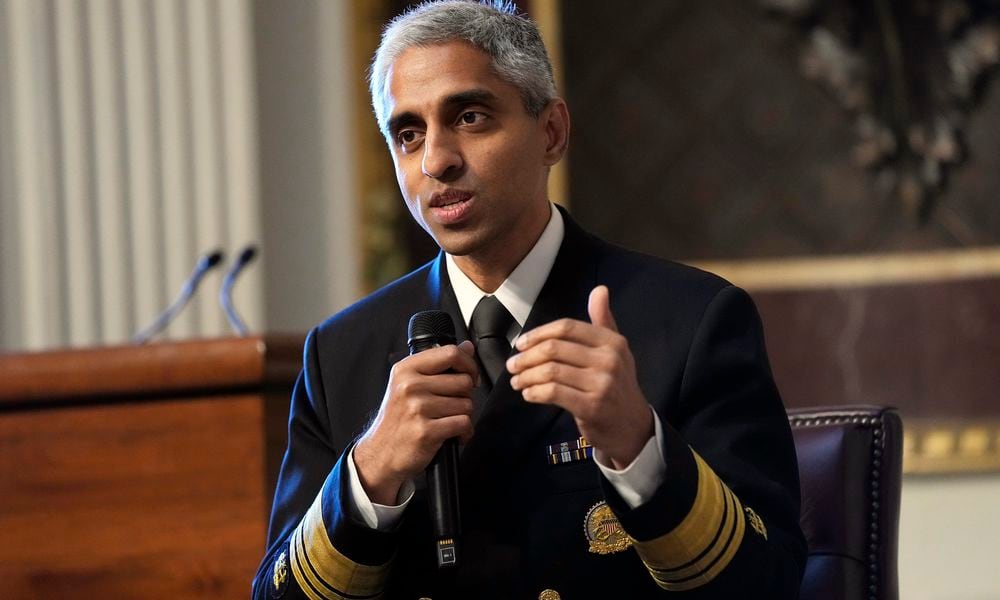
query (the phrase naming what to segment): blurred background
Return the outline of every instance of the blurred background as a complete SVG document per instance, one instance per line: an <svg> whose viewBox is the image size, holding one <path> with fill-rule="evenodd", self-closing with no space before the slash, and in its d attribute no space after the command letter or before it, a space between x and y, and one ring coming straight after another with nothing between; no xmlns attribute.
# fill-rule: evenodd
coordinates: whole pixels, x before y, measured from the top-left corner
<svg viewBox="0 0 1000 600"><path fill-rule="evenodd" d="M522 0L516 4L540 22L574 120L570 154L552 177L551 193L583 226L616 243L707 268L750 290L763 316L775 375L788 406L878 404L899 406L906 427L900 566L903 599L1000 599L995 567L1000 531L1000 163L1000 2L988 0L756 0L605 2L594 0ZM228 264L249 243L260 250L235 287L235 304L253 332L300 332L434 255L434 245L410 222L368 103L365 72L383 23L408 5L398 0L0 0L0 353L124 344L173 300L201 254L221 248ZM163 336L174 341L232 335L216 299L222 268L206 276L199 294Z"/></svg>

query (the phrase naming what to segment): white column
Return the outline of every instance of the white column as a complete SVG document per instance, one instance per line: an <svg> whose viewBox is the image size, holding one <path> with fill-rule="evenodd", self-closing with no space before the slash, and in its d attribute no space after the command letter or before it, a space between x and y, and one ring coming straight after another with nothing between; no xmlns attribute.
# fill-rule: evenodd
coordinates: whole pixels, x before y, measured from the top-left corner
<svg viewBox="0 0 1000 600"><path fill-rule="evenodd" d="M55 185L53 180L54 160L52 114L49 110L52 93L49 74L50 56L47 5L29 0L11 0L8 4L7 36L9 40L10 62L10 88L12 92L12 139L15 149L13 160L13 194L19 210L18 236L20 243L19 287L22 313L21 329L24 347L34 349L43 347L49 339L60 335L62 318L59 297L62 292L60 276L59 236Z"/></svg>
<svg viewBox="0 0 1000 600"><path fill-rule="evenodd" d="M125 183L126 158L121 145L124 124L122 103L118 91L119 78L122 68L118 22L120 16L111 0L89 0L86 4L89 29L89 56L92 72L92 109L93 153L96 162L95 179L96 212L99 225L98 246L98 268L100 287L99 303L102 323L102 341L117 343L124 342L136 327L131 315L131 298L130 255Z"/></svg>
<svg viewBox="0 0 1000 600"><path fill-rule="evenodd" d="M127 0L121 3L122 56L124 60L123 82L125 93L125 140L128 160L128 196L129 212L128 229L131 253L131 278L134 283L132 321L141 327L152 321L168 300L164 293L161 272L162 238L161 199L158 194L159 159L155 142L155 108L153 104L151 79L153 75L150 38L152 33L148 3L137 0Z"/></svg>
<svg viewBox="0 0 1000 600"><path fill-rule="evenodd" d="M88 99L86 93L86 63L81 5L76 2L58 2L53 4L55 12L55 42L58 70L56 76L59 83L58 106L61 134L59 161L59 176L62 183L63 229L65 233L64 259L66 263L66 295L63 299L68 313L69 337L65 342L78 346L94 344L100 339L97 274L95 260L93 182L90 176L92 164L88 152Z"/></svg>
<svg viewBox="0 0 1000 600"><path fill-rule="evenodd" d="M159 192L162 199L164 244L164 283L168 296L175 295L193 267L197 254L194 238L194 230L190 145L190 119L186 71L187 57L187 46L182 27L183 13L180 2L160 1L153 3L154 16L155 64L158 85L159 115L157 131L161 173ZM197 331L194 311L184 311L171 326L169 331L175 338L191 337Z"/></svg>
<svg viewBox="0 0 1000 600"><path fill-rule="evenodd" d="M191 151L193 158L195 235L199 252L220 248L232 252L228 245L223 199L223 187L219 146L222 129L218 79L220 75L216 35L218 30L216 4L198 0L189 0L187 4L187 42L190 48L189 61L192 115L192 144ZM201 282L204 288L191 306L198 309L199 329L203 334L217 335L224 332L224 318L216 298L221 281L222 268L218 268Z"/></svg>
<svg viewBox="0 0 1000 600"><path fill-rule="evenodd" d="M322 127L321 146L326 168L322 172L323 197L326 204L326 226L329 243L328 255L323 262L331 303L330 310L342 308L357 299L360 289L359 231L360 227L356 154L353 144L356 126L374 127L374 115L369 123L355 124L356 109L353 86L344 83L358 80L364 74L353 72L351 33L351 4L339 2L319 2L318 7L318 74Z"/></svg>
<svg viewBox="0 0 1000 600"><path fill-rule="evenodd" d="M248 243L261 244L261 221L258 207L259 192L256 174L258 170L258 138L257 134L252 32L253 24L249 4L241 0L221 0L218 32L221 45L222 87L225 176L227 191L224 201L226 209L228 238L233 256ZM234 304L251 331L260 331L264 325L262 262L258 254L258 260L246 268L234 290Z"/></svg>

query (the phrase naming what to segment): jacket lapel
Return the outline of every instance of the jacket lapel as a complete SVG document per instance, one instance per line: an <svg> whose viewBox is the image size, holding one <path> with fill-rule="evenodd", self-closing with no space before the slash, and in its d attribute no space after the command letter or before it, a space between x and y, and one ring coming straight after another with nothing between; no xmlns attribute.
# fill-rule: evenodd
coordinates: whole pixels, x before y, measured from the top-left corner
<svg viewBox="0 0 1000 600"><path fill-rule="evenodd" d="M423 306L418 310L442 310L450 314L455 326L457 343L469 339L469 334L448 277L443 252L439 254L429 269L424 289L426 293L426 299L421 302L414 303L414 306ZM407 336L408 332L404 330L399 333L387 358L389 367L408 355Z"/></svg>
<svg viewBox="0 0 1000 600"><path fill-rule="evenodd" d="M527 451L534 446L535 441L564 411L556 406L532 404L524 401L520 393L510 388L510 374L505 369L496 382L485 408L477 424L475 433L462 456L463 463L471 461L501 461L508 463L520 460ZM583 231L563 212L565 224L565 236L551 271L526 321L523 331L566 317L585 321L589 320L586 309L588 296L596 281L596 248L593 239Z"/></svg>

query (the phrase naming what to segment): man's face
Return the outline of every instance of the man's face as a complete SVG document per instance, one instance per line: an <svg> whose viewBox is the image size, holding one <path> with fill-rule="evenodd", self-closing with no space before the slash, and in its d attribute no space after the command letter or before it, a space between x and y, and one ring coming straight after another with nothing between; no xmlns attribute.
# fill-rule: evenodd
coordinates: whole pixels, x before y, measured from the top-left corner
<svg viewBox="0 0 1000 600"><path fill-rule="evenodd" d="M386 100L389 142L400 189L412 215L447 253L489 264L503 265L506 259L519 252L518 260L529 250L549 219L546 191L548 167L555 162L546 114L537 119L526 112L517 89L492 73L489 56L466 43L452 42L424 47L411 47L400 54L389 71Z"/></svg>

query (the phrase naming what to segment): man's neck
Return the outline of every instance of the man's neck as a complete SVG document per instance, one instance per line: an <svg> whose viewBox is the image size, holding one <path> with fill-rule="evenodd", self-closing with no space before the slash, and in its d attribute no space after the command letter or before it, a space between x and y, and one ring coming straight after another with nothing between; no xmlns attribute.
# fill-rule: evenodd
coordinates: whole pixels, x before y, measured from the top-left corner
<svg viewBox="0 0 1000 600"><path fill-rule="evenodd" d="M454 256L455 263L470 280L481 290L487 294L491 294L496 291L527 253L523 252L512 264L505 264L501 265L491 260L478 260L470 256Z"/></svg>

